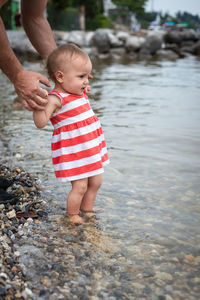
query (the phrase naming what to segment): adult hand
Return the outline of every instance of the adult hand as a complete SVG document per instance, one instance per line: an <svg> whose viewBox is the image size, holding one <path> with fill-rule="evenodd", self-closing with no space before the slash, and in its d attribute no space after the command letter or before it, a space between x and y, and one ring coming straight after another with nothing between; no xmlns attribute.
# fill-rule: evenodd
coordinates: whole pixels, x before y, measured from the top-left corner
<svg viewBox="0 0 200 300"><path fill-rule="evenodd" d="M48 93L45 89L41 88L39 85L40 82L46 86L50 86L49 80L44 76L38 73L30 71L25 70L21 70L18 74L14 83L15 89L25 108L31 111L36 110L43 110L48 101L47 99Z"/></svg>

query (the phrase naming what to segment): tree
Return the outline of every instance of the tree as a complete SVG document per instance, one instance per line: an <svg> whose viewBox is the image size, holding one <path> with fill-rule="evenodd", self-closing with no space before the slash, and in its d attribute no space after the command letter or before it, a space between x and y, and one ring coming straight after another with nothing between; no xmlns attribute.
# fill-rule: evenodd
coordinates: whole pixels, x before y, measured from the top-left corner
<svg viewBox="0 0 200 300"><path fill-rule="evenodd" d="M117 6L121 7L128 8L129 11L133 12L137 15L143 15L145 11L145 4L146 4L148 0L113 0L113 4L114 2Z"/></svg>
<svg viewBox="0 0 200 300"><path fill-rule="evenodd" d="M69 7L78 7L85 6L86 18L93 18L97 15L103 12L103 0L95 0L97 1L91 0L51 0L50 2L56 9L61 10L62 10Z"/></svg>

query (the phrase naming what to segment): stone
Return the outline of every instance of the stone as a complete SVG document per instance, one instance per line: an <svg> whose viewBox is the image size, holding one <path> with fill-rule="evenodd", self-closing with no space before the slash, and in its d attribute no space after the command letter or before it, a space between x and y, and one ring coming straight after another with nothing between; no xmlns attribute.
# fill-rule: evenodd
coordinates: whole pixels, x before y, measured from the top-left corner
<svg viewBox="0 0 200 300"><path fill-rule="evenodd" d="M126 50L129 52L134 51L138 51L145 42L145 39L143 37L131 36L127 38L125 45Z"/></svg>
<svg viewBox="0 0 200 300"><path fill-rule="evenodd" d="M162 41L161 37L155 34L154 34L147 36L147 37L145 41L141 46L140 54L141 53L145 51L144 50L150 54L153 55L159 50L161 49L163 41Z"/></svg>
<svg viewBox="0 0 200 300"><path fill-rule="evenodd" d="M7 213L6 214L6 215L8 218L9 219L15 218L16 217L16 213L14 209L12 210Z"/></svg>
<svg viewBox="0 0 200 300"><path fill-rule="evenodd" d="M173 279L172 275L168 273L162 272L157 271L155 275L155 279L156 278L163 281L172 281Z"/></svg>
<svg viewBox="0 0 200 300"><path fill-rule="evenodd" d="M110 42L108 32L110 31L106 29L97 29L94 34L92 38L92 44L97 47L99 53L105 53L109 52L110 48Z"/></svg>

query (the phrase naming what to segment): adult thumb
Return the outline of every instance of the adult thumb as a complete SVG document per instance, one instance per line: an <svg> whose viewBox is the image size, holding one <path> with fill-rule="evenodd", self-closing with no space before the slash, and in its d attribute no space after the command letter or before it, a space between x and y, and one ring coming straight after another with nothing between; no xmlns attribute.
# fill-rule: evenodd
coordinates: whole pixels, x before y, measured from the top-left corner
<svg viewBox="0 0 200 300"><path fill-rule="evenodd" d="M45 85L50 87L51 85L48 79L49 78L47 78L44 76L40 74L39 78L39 82Z"/></svg>

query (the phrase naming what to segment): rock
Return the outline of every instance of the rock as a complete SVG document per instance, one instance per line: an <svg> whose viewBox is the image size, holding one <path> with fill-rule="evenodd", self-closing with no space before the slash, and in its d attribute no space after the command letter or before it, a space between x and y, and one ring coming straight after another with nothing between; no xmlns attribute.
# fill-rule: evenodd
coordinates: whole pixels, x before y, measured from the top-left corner
<svg viewBox="0 0 200 300"><path fill-rule="evenodd" d="M130 36L129 33L128 33L124 31L120 31L118 32L117 32L116 36L118 39L119 40L123 42L123 44L125 44L127 40Z"/></svg>
<svg viewBox="0 0 200 300"><path fill-rule="evenodd" d="M139 290L145 289L144 288L145 286L139 283L135 282L131 285L135 286L133 287Z"/></svg>
<svg viewBox="0 0 200 300"><path fill-rule="evenodd" d="M138 51L141 47L141 45L143 45L145 41L145 39L143 37L131 36L129 37L128 37L125 44L125 49L126 47L127 52L136 51Z"/></svg>
<svg viewBox="0 0 200 300"><path fill-rule="evenodd" d="M117 38L117 36L110 32L106 33L108 34L109 41L111 48L117 48L122 46L123 44L123 42Z"/></svg>
<svg viewBox="0 0 200 300"><path fill-rule="evenodd" d="M6 215L8 218L9 219L15 218L16 217L16 213L14 209L12 210L7 213L6 214Z"/></svg>
<svg viewBox="0 0 200 300"><path fill-rule="evenodd" d="M16 32L12 30L6 30L7 34L11 47L17 55L24 56L28 56L29 58L36 59L41 58L40 56L31 43L27 37L26 33L23 31L18 31Z"/></svg>
<svg viewBox="0 0 200 300"><path fill-rule="evenodd" d="M161 49L157 51L156 54L156 55L159 60L162 59L160 60L164 59L167 60L165 59L170 60L175 60L179 58L179 56L173 51L171 50Z"/></svg>
<svg viewBox="0 0 200 300"><path fill-rule="evenodd" d="M168 273L163 272L159 272L157 271L155 275L155 278L159 280L166 281L172 281L173 279L172 275Z"/></svg>
<svg viewBox="0 0 200 300"><path fill-rule="evenodd" d="M192 41L194 42L198 40L198 38L197 33L192 29L188 29L190 30L186 30L180 33L180 35L183 41Z"/></svg>
<svg viewBox="0 0 200 300"><path fill-rule="evenodd" d="M170 50L177 54L179 58L184 58L185 56L186 55L182 52L181 51L181 50L177 44L166 44L164 49L166 50Z"/></svg>
<svg viewBox="0 0 200 300"><path fill-rule="evenodd" d="M200 41L199 41L194 45L192 51L193 49L193 54L196 55L200 55Z"/></svg>
<svg viewBox="0 0 200 300"><path fill-rule="evenodd" d="M24 299L29 299L33 297L33 295L32 291L28 288L26 287L22 293L21 294L23 298L24 296Z"/></svg>
<svg viewBox="0 0 200 300"><path fill-rule="evenodd" d="M160 50L162 46L162 42L163 42L161 38L157 35L156 34L152 34L152 35L147 36L146 40L141 46L140 54L141 53L150 53L148 54L153 55L159 50Z"/></svg>
<svg viewBox="0 0 200 300"><path fill-rule="evenodd" d="M1 189L0 190L0 204L8 204L8 203L12 205L16 204L19 200L16 196L5 191Z"/></svg>
<svg viewBox="0 0 200 300"><path fill-rule="evenodd" d="M66 42L71 43L73 43L79 46L80 47L86 46L85 45L85 35L84 31L80 31L76 30L78 31L73 31L69 32L68 36L67 37Z"/></svg>
<svg viewBox="0 0 200 300"><path fill-rule="evenodd" d="M183 39L183 37L179 32L175 31L169 31L168 33L164 35L164 42L167 44L173 44L180 45Z"/></svg>
<svg viewBox="0 0 200 300"><path fill-rule="evenodd" d="M110 49L110 42L108 33L110 32L109 30L105 29L97 29L94 34L92 38L92 44L97 47L99 53L108 53Z"/></svg>
<svg viewBox="0 0 200 300"><path fill-rule="evenodd" d="M120 56L120 57L124 55L126 52L124 47L121 47L117 48L113 48L110 50L110 54L113 56Z"/></svg>
<svg viewBox="0 0 200 300"><path fill-rule="evenodd" d="M14 180L7 180L6 178L0 177L0 189L6 190L8 187L12 185L13 181Z"/></svg>

